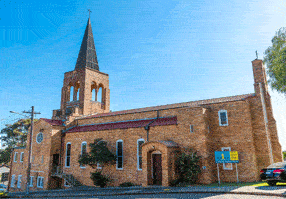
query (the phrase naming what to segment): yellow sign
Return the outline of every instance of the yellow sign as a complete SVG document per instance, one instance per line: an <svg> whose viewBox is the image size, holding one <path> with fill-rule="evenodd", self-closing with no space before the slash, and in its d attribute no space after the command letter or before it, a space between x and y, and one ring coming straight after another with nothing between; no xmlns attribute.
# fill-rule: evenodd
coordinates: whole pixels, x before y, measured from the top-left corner
<svg viewBox="0 0 286 199"><path fill-rule="evenodd" d="M238 152L236 151L230 151L230 160L239 160L238 157Z"/></svg>

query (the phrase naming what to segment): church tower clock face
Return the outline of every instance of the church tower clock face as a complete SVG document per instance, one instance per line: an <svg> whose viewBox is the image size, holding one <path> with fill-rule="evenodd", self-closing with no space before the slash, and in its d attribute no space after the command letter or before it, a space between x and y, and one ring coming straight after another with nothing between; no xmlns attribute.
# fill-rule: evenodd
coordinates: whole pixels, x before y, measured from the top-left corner
<svg viewBox="0 0 286 199"><path fill-rule="evenodd" d="M43 140L43 134L41 131L39 134L38 132L36 139L37 143L41 143Z"/></svg>

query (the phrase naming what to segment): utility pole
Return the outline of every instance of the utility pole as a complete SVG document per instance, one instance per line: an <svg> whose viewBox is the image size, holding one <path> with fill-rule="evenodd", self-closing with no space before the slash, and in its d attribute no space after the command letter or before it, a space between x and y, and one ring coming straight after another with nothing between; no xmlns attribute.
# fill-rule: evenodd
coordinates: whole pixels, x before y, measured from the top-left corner
<svg viewBox="0 0 286 199"><path fill-rule="evenodd" d="M28 153L29 151L28 160L27 176L26 193L27 194L29 194L30 180L31 163L31 149L33 132L34 120L34 114L40 114L40 112L34 112L34 106L31 107L32 110L30 111L23 111L23 113L26 113L31 114L31 128L29 142L29 146Z"/></svg>
<svg viewBox="0 0 286 199"><path fill-rule="evenodd" d="M32 146L31 148L32 142L33 131L34 121L34 115L37 114L42 114L39 112L34 112L34 106L32 106L31 109L31 111L23 111L23 113L31 114L30 119L31 119L31 125L30 136L28 144L29 148L28 153L29 151L28 159L27 176L26 193L27 194L29 194L30 178L31 162L31 152ZM20 113L13 111L9 111L12 113L13 113L25 116L27 118L30 118L26 116Z"/></svg>

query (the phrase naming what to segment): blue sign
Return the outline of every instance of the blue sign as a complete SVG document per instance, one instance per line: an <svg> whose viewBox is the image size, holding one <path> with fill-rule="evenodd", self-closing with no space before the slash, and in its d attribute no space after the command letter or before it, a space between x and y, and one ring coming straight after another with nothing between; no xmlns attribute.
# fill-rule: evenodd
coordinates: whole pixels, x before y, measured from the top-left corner
<svg viewBox="0 0 286 199"><path fill-rule="evenodd" d="M237 151L215 151L215 162L218 163L239 163L238 156L238 155Z"/></svg>

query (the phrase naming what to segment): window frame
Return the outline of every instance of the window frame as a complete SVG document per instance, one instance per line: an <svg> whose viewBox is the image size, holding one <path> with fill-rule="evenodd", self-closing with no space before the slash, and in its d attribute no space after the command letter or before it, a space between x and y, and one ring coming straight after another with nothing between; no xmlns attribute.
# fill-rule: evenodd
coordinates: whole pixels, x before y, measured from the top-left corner
<svg viewBox="0 0 286 199"><path fill-rule="evenodd" d="M116 158L117 156L116 163L116 169L119 170L123 170L123 156L124 158L123 151L123 140L119 139L121 140L117 140L116 143ZM122 156L118 156L118 144L119 142L122 143ZM122 166L120 169L118 166L118 157L121 157L122 159Z"/></svg>
<svg viewBox="0 0 286 199"><path fill-rule="evenodd" d="M146 141L142 138L141 138L137 140L137 170L142 171L142 164L141 165L141 169L140 166L140 158L141 157L141 162L142 162L142 154L141 155L140 157L140 155L139 152L139 142L142 141L143 141L143 142L142 146L145 142ZM142 153L142 149L141 147L141 153Z"/></svg>
<svg viewBox="0 0 286 199"><path fill-rule="evenodd" d="M71 145L71 143L72 142L68 142L66 145L66 153L65 156L66 154L65 161L65 166L66 168L70 168L71 162L71 147L70 145L70 155L69 156L67 155L68 149L67 151L68 147L67 146L70 144ZM69 157L69 166L67 166L67 160Z"/></svg>
<svg viewBox="0 0 286 199"><path fill-rule="evenodd" d="M21 152L20 155L20 162L23 162L24 160L24 152Z"/></svg>
<svg viewBox="0 0 286 199"><path fill-rule="evenodd" d="M30 178L29 187L33 187L34 176L30 176Z"/></svg>
<svg viewBox="0 0 286 199"><path fill-rule="evenodd" d="M228 126L228 117L227 110L220 110L218 111L219 121L219 126ZM226 115L226 124L222 124L221 121L221 113L225 113Z"/></svg>
<svg viewBox="0 0 286 199"><path fill-rule="evenodd" d="M38 144L42 143L44 138L43 133L41 130L36 136L36 141ZM42 139L39 143L38 139L38 135L39 136L42 135Z"/></svg>
<svg viewBox="0 0 286 199"><path fill-rule="evenodd" d="M15 186L15 175L12 175L11 178L11 182L10 186L14 188Z"/></svg>
<svg viewBox="0 0 286 199"><path fill-rule="evenodd" d="M233 168L232 163L223 163L223 170L233 170ZM231 151L231 147L222 147L221 150L224 151ZM230 165L230 167L225 166L227 165Z"/></svg>
<svg viewBox="0 0 286 199"><path fill-rule="evenodd" d="M21 181L22 175L18 175L17 188L21 188L21 184L22 180Z"/></svg>
<svg viewBox="0 0 286 199"><path fill-rule="evenodd" d="M17 162L18 157L16 156L18 156L18 152L15 152L14 155L14 162Z"/></svg>
<svg viewBox="0 0 286 199"><path fill-rule="evenodd" d="M83 153L83 146L85 143L86 147L86 153L87 151L87 142L85 141L84 140L81 144L81 156ZM81 165L80 164L80 168L87 168L85 166Z"/></svg>
<svg viewBox="0 0 286 199"><path fill-rule="evenodd" d="M194 125L192 124L190 124L190 133L194 133Z"/></svg>
<svg viewBox="0 0 286 199"><path fill-rule="evenodd" d="M37 188L43 188L44 182L44 177L40 176L38 176L37 179Z"/></svg>

